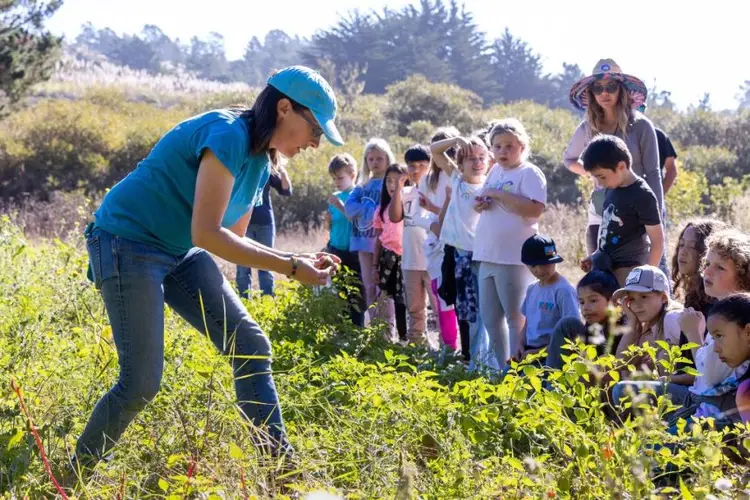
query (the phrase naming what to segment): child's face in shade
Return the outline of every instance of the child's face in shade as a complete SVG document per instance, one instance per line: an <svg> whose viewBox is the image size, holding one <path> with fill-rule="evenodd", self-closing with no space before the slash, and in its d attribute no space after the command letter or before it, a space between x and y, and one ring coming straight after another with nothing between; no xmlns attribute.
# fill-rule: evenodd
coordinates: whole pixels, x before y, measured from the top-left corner
<svg viewBox="0 0 750 500"><path fill-rule="evenodd" d="M699 251L697 250L698 240L698 234L694 227L688 225L685 229L679 241L677 253L678 261L678 272L684 276L693 276L699 271Z"/></svg>
<svg viewBox="0 0 750 500"><path fill-rule="evenodd" d="M706 258L706 263L703 272L704 287L707 295L713 298L720 300L735 292L739 291L739 287L736 266L733 260L724 257L713 249L709 249Z"/></svg>
<svg viewBox="0 0 750 500"><path fill-rule="evenodd" d="M408 177L412 185L416 186L429 168L430 162L426 160L419 161L414 161L407 163L407 167Z"/></svg>
<svg viewBox="0 0 750 500"><path fill-rule="evenodd" d="M639 322L653 324L661 312L667 300L666 294L662 292L635 292L629 291L624 300L636 317Z"/></svg>
<svg viewBox="0 0 750 500"><path fill-rule="evenodd" d="M335 188L339 191L344 191L348 189L352 186L354 181L353 177L350 172L349 172L344 169L340 169L331 175Z"/></svg>
<svg viewBox="0 0 750 500"><path fill-rule="evenodd" d="M750 358L750 324L742 326L728 320L720 314L709 315L707 323L707 328L714 340L714 350L721 360L723 362L733 368L737 367Z"/></svg>
<svg viewBox="0 0 750 500"><path fill-rule="evenodd" d="M587 324L605 324L608 318L608 310L609 302L606 297L598 293L591 288L586 286L578 288L578 295L580 311L582 316Z"/></svg>
<svg viewBox="0 0 750 500"><path fill-rule="evenodd" d="M367 165L374 178L382 178L388 166L388 155L380 149L373 147L367 152L366 159Z"/></svg>
<svg viewBox="0 0 750 500"><path fill-rule="evenodd" d="M609 189L616 189L624 183L629 169L625 162L619 162L615 170L613 170L606 168L595 167L590 172L593 177L597 180L600 186Z"/></svg>
<svg viewBox="0 0 750 500"><path fill-rule="evenodd" d="M394 194L399 186L399 179L401 178L401 174L391 171L387 176L385 180L386 184L386 189L390 197L393 198Z"/></svg>
<svg viewBox="0 0 750 500"><path fill-rule="evenodd" d="M533 276L537 279L543 283L548 281L555 275L556 271L556 264L544 264L542 265L527 266Z"/></svg>

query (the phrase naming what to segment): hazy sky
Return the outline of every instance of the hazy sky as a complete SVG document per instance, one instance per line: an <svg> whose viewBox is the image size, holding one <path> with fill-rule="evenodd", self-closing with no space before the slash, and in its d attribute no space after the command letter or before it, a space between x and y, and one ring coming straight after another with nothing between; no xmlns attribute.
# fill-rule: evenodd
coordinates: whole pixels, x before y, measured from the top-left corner
<svg viewBox="0 0 750 500"><path fill-rule="evenodd" d="M682 107L697 103L705 91L709 92L714 109L736 108L740 84L750 79L750 27L748 23L750 4L747 0L719 0L697 3L673 0L590 1L534 0L465 0L466 8L473 13L480 28L492 38L498 37L507 26L515 36L528 42L536 52L542 55L546 72L558 72L563 62L577 63L587 74L599 58L609 57L615 59L625 71L643 79L648 85L671 91L674 100ZM201 3L182 0L65 0L64 5L49 22L51 31L75 38L84 22L90 21L97 27L110 27L119 33L140 31L144 24L155 24L172 38L178 37L186 43L193 35L205 35L214 30L225 36L227 55L230 59L241 57L247 42L253 36L263 37L269 30L280 29L290 34L308 36L335 23L339 15L355 9L366 11L387 6L397 8L414 2L407 0L343 0L309 1L213 0Z"/></svg>

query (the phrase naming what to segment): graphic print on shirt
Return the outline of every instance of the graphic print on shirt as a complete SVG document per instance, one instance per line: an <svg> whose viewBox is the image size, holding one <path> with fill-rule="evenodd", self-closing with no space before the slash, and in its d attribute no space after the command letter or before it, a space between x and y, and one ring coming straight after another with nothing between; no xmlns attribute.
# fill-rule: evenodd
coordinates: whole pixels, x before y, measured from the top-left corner
<svg viewBox="0 0 750 500"><path fill-rule="evenodd" d="M407 200L409 201L404 201L403 205L404 217L404 223L405 227L415 227L416 225L414 222L414 214L412 213L412 209L414 204L414 200Z"/></svg>
<svg viewBox="0 0 750 500"><path fill-rule="evenodd" d="M602 222L599 233L599 249L602 250L605 248L607 241L610 235L609 226L611 222L616 222L621 228L624 224L623 220L617 215L616 207L611 203L604 211L602 217ZM620 239L618 235L613 235L610 241L612 245L617 245Z"/></svg>
<svg viewBox="0 0 750 500"><path fill-rule="evenodd" d="M364 191L361 198L361 202L363 206L364 213L358 217L353 222L353 233L355 238L363 238L370 239L376 237L376 231L373 227L373 222L376 215L376 209L379 203L380 189L372 189Z"/></svg>

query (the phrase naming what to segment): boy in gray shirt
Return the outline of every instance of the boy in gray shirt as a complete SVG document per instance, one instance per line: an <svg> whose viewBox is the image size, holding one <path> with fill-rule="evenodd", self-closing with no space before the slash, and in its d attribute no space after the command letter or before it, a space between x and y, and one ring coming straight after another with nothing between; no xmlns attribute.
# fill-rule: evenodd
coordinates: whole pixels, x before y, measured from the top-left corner
<svg viewBox="0 0 750 500"><path fill-rule="evenodd" d="M579 317L578 299L576 289L558 272L555 265L563 261L562 257L558 255L554 241L550 238L542 235L535 235L526 240L522 247L522 261L538 281L528 287L521 311L527 319L517 346L519 346L514 358L520 361L525 356L539 351L549 344L553 330L561 319L567 317Z"/></svg>

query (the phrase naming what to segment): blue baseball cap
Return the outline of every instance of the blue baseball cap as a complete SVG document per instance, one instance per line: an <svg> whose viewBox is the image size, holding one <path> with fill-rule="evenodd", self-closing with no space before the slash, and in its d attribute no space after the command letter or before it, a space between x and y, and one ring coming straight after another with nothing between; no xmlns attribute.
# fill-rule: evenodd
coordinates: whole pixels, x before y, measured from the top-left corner
<svg viewBox="0 0 750 500"><path fill-rule="evenodd" d="M267 84L275 88L296 102L310 110L321 128L328 141L337 146L345 144L334 122L337 109L337 103L333 90L327 81L316 71L310 68L300 65L287 67L275 73L268 79Z"/></svg>

